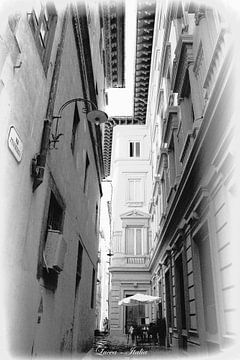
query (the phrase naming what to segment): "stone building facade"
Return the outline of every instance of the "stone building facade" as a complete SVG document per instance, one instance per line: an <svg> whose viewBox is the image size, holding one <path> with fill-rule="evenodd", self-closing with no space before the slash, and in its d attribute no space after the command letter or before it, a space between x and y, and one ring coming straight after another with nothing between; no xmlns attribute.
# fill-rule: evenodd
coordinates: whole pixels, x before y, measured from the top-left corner
<svg viewBox="0 0 240 360"><path fill-rule="evenodd" d="M5 280L3 286L2 301L5 312L5 328L7 345L11 353L17 355L40 355L87 351L92 344L95 326L95 294L98 253L98 234L100 199L102 194L101 181L104 175L101 147L101 127L87 121L86 112L92 110L90 103L82 102L71 103L63 110L61 119L54 118L61 106L69 100L78 97L93 101L101 110L105 107L103 61L100 56L102 49L96 50L100 45L100 28L98 12L93 12L91 19L95 24L94 28L90 26L90 11L84 1L77 6L72 5L60 12L53 5L41 6L37 9L20 9L16 15L12 14L1 29L1 61L0 76L1 90L0 104L2 119L0 144L1 160L1 200L3 213L1 219L1 264ZM52 142L58 122L57 142Z"/></svg>
<svg viewBox="0 0 240 360"><path fill-rule="evenodd" d="M153 57L151 80L152 95L149 100L149 109L147 121L151 129L153 154L154 180L151 204L149 210L152 221L153 245L149 269L151 273L152 292L162 297L162 308L159 317L164 316L167 322L169 344L177 344L183 350L196 351L200 348L209 351L223 348L232 343L236 334L236 325L234 319L236 315L236 299L234 279L234 211L236 188L234 181L234 136L235 111L234 97L230 94L234 87L233 76L232 37L230 28L221 10L179 2L171 5L157 5Z"/></svg>
<svg viewBox="0 0 240 360"><path fill-rule="evenodd" d="M129 218L145 218L151 237L148 258L143 272L131 270L127 263L117 263L118 252L115 248L112 264L112 316L111 329L124 332L127 324L126 310L117 307L117 300L130 294L143 291L161 297L160 305L145 308L149 319L155 321L159 318L165 318L167 327L166 345L178 347L182 351L197 352L201 350L209 352L226 348L234 343L237 334L236 321L237 307L235 254L236 250L236 182L234 177L236 140L233 135L236 117L234 93L234 74L233 38L226 12L205 5L200 7L192 2L156 2L156 7L145 136L150 138L151 146L148 165L150 180L148 184L151 189L147 193L149 206L140 210L136 207L131 211L122 214L114 212L116 205L123 201L125 190L117 188L116 192L121 192L121 197L113 203L113 223L122 223L123 230L112 234L113 248L117 243L117 237L125 239L123 234ZM112 162L112 171L113 183L119 187L119 181L123 184L119 163L113 157ZM132 164L132 171L140 166L137 158ZM119 143L119 148L126 152L127 146ZM142 282L146 285L145 289L138 285ZM140 126L136 125L135 129L136 135ZM113 131L120 132L117 126ZM127 288L131 282L131 291ZM117 150L114 144L113 153Z"/></svg>
<svg viewBox="0 0 240 360"><path fill-rule="evenodd" d="M121 298L132 295L136 292L150 293L150 275L148 270L149 256L149 224L150 217L148 213L148 200L150 195L151 183L151 171L149 155L149 137L147 129L145 125L119 125L114 128L111 176L113 188L112 209L112 229L111 250L113 254L109 269L111 276L111 288L109 301L110 327L111 333L118 334L125 333L134 320L134 314L127 313L126 309L119 307L118 302ZM149 317L150 309L141 309L137 315L138 321L145 317Z"/></svg>

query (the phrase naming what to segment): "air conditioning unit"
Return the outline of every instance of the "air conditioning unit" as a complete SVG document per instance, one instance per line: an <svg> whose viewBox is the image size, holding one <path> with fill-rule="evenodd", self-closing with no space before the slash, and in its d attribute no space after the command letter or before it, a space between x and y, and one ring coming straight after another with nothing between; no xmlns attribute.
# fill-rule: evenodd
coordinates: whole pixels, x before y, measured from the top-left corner
<svg viewBox="0 0 240 360"><path fill-rule="evenodd" d="M45 264L47 269L52 269L59 273L62 269L63 271L65 254L67 249L67 244L63 237L63 235L58 231L49 229L48 231L44 252L44 256Z"/></svg>

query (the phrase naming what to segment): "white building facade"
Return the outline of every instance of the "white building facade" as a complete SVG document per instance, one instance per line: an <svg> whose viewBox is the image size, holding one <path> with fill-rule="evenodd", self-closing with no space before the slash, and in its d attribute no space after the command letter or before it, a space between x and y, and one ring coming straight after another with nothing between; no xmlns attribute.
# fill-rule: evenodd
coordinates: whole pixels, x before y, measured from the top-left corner
<svg viewBox="0 0 240 360"><path fill-rule="evenodd" d="M134 294L136 291L148 294L150 293L150 276L147 269L149 260L149 251L151 238L149 228L149 215L147 212L152 180L151 172L149 146L149 133L147 127L143 125L123 125L114 127L113 142L112 165L112 182L113 186L112 213L112 230L111 249L114 255L111 260L110 272L111 274L110 310L110 323L111 333L125 333L127 328L135 321L140 323L150 316L150 308L140 308L138 313L134 314L125 309L119 307L118 302L121 298Z"/></svg>

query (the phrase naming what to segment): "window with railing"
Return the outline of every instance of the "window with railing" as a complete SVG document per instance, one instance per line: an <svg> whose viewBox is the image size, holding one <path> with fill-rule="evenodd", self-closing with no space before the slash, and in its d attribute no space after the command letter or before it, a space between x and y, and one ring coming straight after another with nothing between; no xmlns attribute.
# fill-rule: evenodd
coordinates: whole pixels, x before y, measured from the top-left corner
<svg viewBox="0 0 240 360"><path fill-rule="evenodd" d="M128 227L126 228L125 239L125 251L126 255L143 255L148 254L149 251L148 247L148 239L144 231L144 227Z"/></svg>

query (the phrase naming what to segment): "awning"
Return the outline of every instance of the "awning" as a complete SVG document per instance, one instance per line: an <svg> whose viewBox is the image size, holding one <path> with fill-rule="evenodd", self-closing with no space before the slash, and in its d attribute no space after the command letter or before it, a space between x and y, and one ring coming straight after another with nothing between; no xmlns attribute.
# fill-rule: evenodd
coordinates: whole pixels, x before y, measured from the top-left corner
<svg viewBox="0 0 240 360"><path fill-rule="evenodd" d="M160 302L161 298L156 296L153 296L145 294L137 293L137 294L124 298L118 302L118 305L129 306L131 306L143 304L156 303L156 304Z"/></svg>

